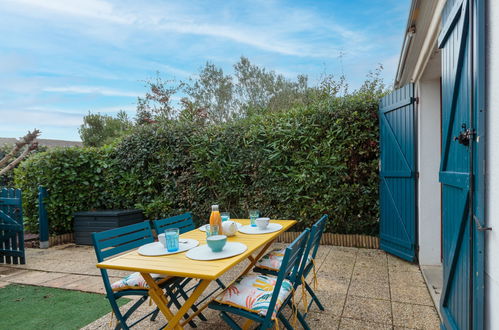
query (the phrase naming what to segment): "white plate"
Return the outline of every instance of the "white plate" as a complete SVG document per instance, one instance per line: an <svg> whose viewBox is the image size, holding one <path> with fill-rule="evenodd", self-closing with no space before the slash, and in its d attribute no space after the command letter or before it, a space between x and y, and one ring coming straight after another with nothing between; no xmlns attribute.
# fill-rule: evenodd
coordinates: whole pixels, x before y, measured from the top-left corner
<svg viewBox="0 0 499 330"><path fill-rule="evenodd" d="M284 227L283 226L277 223L269 223L268 227L266 229L262 230L257 227L253 227L250 225L243 226L243 227L239 229L239 232L246 234L263 234L275 232L280 230Z"/></svg>
<svg viewBox="0 0 499 330"><path fill-rule="evenodd" d="M206 232L206 226L209 224L206 224L201 226L198 229L201 231ZM241 223L234 221L236 223L238 230L244 226Z"/></svg>
<svg viewBox="0 0 499 330"><path fill-rule="evenodd" d="M247 250L247 246L245 244L237 242L227 242L222 251L220 252L214 252L206 245L202 245L193 249L189 250L186 254L187 257L194 260L214 260L227 258L235 256L243 253Z"/></svg>
<svg viewBox="0 0 499 330"><path fill-rule="evenodd" d="M184 252L193 248L199 245L199 241L194 239L190 239L180 238L179 245L179 249L173 252L169 252L160 242L155 242L147 244L142 246L138 248L138 253L145 256L157 256L173 254Z"/></svg>

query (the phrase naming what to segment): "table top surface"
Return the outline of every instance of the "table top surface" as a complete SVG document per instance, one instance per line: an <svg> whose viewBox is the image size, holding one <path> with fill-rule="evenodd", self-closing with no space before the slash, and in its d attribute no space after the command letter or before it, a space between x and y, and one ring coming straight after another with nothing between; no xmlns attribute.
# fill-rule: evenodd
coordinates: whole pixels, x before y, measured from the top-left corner
<svg viewBox="0 0 499 330"><path fill-rule="evenodd" d="M173 276L207 279L214 280L240 262L244 260L266 244L276 239L279 235L287 230L295 224L297 220L271 220L271 223L278 223L284 227L280 230L272 233L252 235L239 232L234 236L228 238L227 242L239 242L245 244L248 248L244 253L230 258L208 261L193 260L186 257L186 252L183 252L171 255L157 256L143 256L138 253L137 249L109 259L97 264L98 268L133 271L147 273L161 274ZM181 238L190 238L198 240L201 245L206 243L206 233L197 229L180 235ZM230 219L245 225L249 224L249 219Z"/></svg>

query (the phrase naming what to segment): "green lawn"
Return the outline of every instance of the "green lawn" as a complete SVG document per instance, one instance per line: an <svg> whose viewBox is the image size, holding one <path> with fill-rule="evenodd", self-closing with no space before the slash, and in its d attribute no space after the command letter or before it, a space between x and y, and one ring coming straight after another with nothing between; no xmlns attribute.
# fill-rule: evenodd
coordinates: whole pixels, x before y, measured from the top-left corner
<svg viewBox="0 0 499 330"><path fill-rule="evenodd" d="M84 326L111 311L110 304L104 295L52 288L40 287L25 285L9 285L0 289L0 329L78 329ZM120 299L121 304L127 303L127 299Z"/></svg>

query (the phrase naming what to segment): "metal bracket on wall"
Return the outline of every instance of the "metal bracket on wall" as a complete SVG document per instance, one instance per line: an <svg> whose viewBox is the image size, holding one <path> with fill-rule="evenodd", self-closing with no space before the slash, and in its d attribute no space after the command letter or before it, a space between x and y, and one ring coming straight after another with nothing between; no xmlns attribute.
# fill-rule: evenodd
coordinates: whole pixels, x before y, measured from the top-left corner
<svg viewBox="0 0 499 330"><path fill-rule="evenodd" d="M474 215L473 214L473 218L476 224L478 232L479 231L492 231L492 228L490 227L482 227L478 218Z"/></svg>

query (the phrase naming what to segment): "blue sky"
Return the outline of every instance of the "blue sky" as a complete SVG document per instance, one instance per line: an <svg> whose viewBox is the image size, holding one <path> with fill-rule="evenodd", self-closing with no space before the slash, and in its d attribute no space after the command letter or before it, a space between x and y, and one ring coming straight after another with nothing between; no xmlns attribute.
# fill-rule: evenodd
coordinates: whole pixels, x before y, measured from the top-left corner
<svg viewBox="0 0 499 330"><path fill-rule="evenodd" d="M145 94L144 80L154 77L157 70L165 78L187 79L194 76L206 61L210 61L230 72L242 54L254 63L292 78L299 74L307 74L311 83L316 83L324 72L336 75L345 74L351 86L357 88L367 73L379 64L383 64L385 83L392 83L395 72L409 8L409 0L380 0L278 1L269 0L233 1L139 1L83 0L79 1L57 0L1 0L0 5L0 137L18 137L35 128L41 129L43 138L79 140L78 129L87 111L114 114L122 109L133 116L137 97Z"/></svg>

